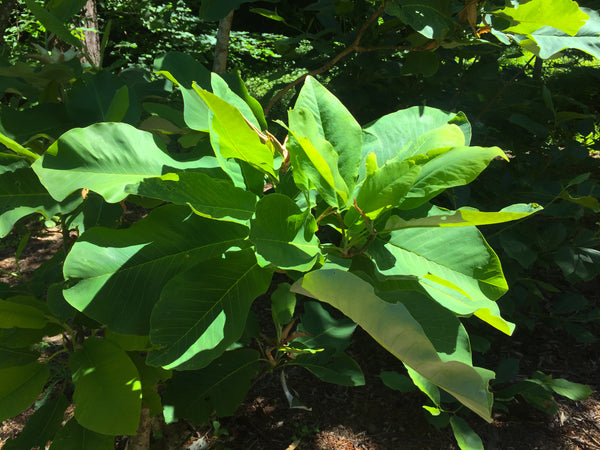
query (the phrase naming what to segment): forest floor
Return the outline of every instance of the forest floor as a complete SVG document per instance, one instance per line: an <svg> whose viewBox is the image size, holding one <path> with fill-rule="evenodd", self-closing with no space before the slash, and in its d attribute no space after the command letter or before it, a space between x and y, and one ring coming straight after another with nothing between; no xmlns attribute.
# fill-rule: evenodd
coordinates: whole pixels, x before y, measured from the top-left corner
<svg viewBox="0 0 600 450"><path fill-rule="evenodd" d="M210 449L279 450L340 449L345 450L458 449L449 427L439 430L428 422L423 407L425 396L419 392L401 393L386 388L377 375L386 370L402 370L402 364L361 330L357 329L348 353L357 360L365 374L366 386L346 387L321 382L308 372L298 367L289 367L286 372L288 386L294 389L307 409L290 409L285 398L278 373L265 376L255 383L244 402L235 414L205 427L194 427L184 422L166 426L157 421L153 422L156 440L151 448L160 449ZM518 329L512 337L497 336L486 356L486 361L497 361L509 357L520 359L520 373L525 378L538 370L557 378L588 384L596 391L586 400L577 402L556 396L560 411L553 416L542 413L518 398L508 405L509 412L495 412L491 425L473 416L467 417L468 422L481 437L486 449L600 450L600 347L597 343L585 346L577 343L562 330L539 326L532 333ZM18 264L24 278L62 246L62 237L56 229L32 235ZM14 253L16 248L9 245L0 249L0 281L13 285L20 281L5 272L15 272ZM17 436L32 412L32 408L0 425L0 448L7 439ZM270 315L268 299L261 298L253 305L254 313ZM598 286L590 285L589 292L600 303ZM590 332L600 337L600 324L596 322ZM125 448L126 439L117 439L117 448Z"/></svg>

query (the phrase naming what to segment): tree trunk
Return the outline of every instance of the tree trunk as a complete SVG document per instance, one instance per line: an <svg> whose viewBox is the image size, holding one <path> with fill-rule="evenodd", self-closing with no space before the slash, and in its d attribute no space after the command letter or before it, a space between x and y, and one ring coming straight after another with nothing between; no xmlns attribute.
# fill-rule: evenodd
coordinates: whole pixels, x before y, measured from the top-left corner
<svg viewBox="0 0 600 450"><path fill-rule="evenodd" d="M87 53L86 57L89 63L99 68L101 62L100 39L98 31L98 20L96 4L96 0L87 0L87 1L84 7L84 28L89 29L89 31L84 31L85 39L85 45Z"/></svg>
<svg viewBox="0 0 600 450"><path fill-rule="evenodd" d="M142 404L142 408L141 412L140 423L137 432L136 436L130 436L127 442L126 450L148 450L150 447L150 440L152 431L151 420L148 407L146 404Z"/></svg>
<svg viewBox="0 0 600 450"><path fill-rule="evenodd" d="M220 20L217 32L217 39L215 49L215 56L212 71L218 73L222 73L226 71L227 60L228 56L228 50L229 40L233 17L233 9L227 16Z"/></svg>

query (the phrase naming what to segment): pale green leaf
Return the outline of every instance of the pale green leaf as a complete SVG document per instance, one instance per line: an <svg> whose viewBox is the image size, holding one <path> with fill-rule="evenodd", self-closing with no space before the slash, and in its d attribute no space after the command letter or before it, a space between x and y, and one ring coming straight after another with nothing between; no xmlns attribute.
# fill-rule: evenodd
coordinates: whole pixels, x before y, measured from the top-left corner
<svg viewBox="0 0 600 450"><path fill-rule="evenodd" d="M375 294L372 286L355 275L338 270L318 270L308 274L293 285L292 291L324 301L340 310L370 334L385 348L431 382L447 391L486 420L491 420L487 396L487 384L475 369L466 364L455 361L442 362L436 350L425 334L422 328L401 303L391 304L381 299Z"/></svg>
<svg viewBox="0 0 600 450"><path fill-rule="evenodd" d="M248 229L244 226L228 222L219 222L199 217L186 207L166 205L157 209L128 229L116 230L101 228L92 228L82 235L72 248L64 264L64 276L72 285L64 291L65 299L75 308L119 333L143 335L148 332L151 311L163 287L171 278L191 265L221 254L230 248L243 246Z"/></svg>
<svg viewBox="0 0 600 450"><path fill-rule="evenodd" d="M508 7L496 12L500 16L508 19L513 23L510 27L501 31L508 33L514 33L528 35L545 26L550 26L562 31L571 36L575 36L580 28L584 25L589 16L580 10L579 6L575 1L569 0L532 0L520 4L515 8Z"/></svg>
<svg viewBox="0 0 600 450"><path fill-rule="evenodd" d="M250 239L256 246L256 251L260 258L259 262L266 264L271 263L279 268L306 271L312 267L320 254L320 243L315 234L317 230L316 220L309 211L301 211L294 201L281 194L271 194L262 198L258 203L256 209L256 216L251 222Z"/></svg>
<svg viewBox="0 0 600 450"><path fill-rule="evenodd" d="M164 348L150 352L146 361L151 365L160 365L168 369L192 370L205 367L222 354L232 344L242 336L251 304L256 298L267 290L271 279L272 272L258 266L254 253L250 250L239 252L226 253L225 258L208 260L175 277L165 287L152 313L150 334L151 342Z"/></svg>
<svg viewBox="0 0 600 450"><path fill-rule="evenodd" d="M384 232L408 228L425 227L448 227L475 226L502 223L524 218L543 209L540 205L534 204L517 204L504 208L498 212L483 212L472 209L461 209L454 211L434 207L438 212L433 215L405 220L397 215L393 215L386 223Z"/></svg>
<svg viewBox="0 0 600 450"><path fill-rule="evenodd" d="M135 435L139 424L141 409L141 385L137 369L125 351L110 341L98 338L90 338L85 340L81 349L75 351L69 358L69 367L72 373L72 378L74 386L73 401L75 408L74 415L80 425L95 432L110 435L119 435L124 434Z"/></svg>
<svg viewBox="0 0 600 450"><path fill-rule="evenodd" d="M276 177L273 166L273 154L269 147L261 141L261 137L248 123L238 108L228 103L224 100L194 84L193 87L196 92L208 106L212 113L209 117L211 143L215 152L224 158L235 158L246 162L262 172Z"/></svg>

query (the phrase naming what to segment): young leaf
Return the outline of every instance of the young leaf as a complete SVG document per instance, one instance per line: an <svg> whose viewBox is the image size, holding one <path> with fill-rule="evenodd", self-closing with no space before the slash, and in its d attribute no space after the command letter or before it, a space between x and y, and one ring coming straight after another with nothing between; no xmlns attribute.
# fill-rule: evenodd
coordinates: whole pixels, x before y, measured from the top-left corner
<svg viewBox="0 0 600 450"><path fill-rule="evenodd" d="M266 144L261 141L261 137L248 123L239 109L213 94L194 85L195 91L209 107L212 113L210 120L210 129L211 143L215 152L224 158L233 158L245 161L259 170L276 178L273 166L273 153Z"/></svg>
<svg viewBox="0 0 600 450"><path fill-rule="evenodd" d="M362 130L358 123L342 103L313 77L308 76L305 81L296 101L294 109L306 108L312 113L318 125L319 136L331 143L338 156L338 168L341 176L348 187L349 193L354 190L361 158L362 144Z"/></svg>
<svg viewBox="0 0 600 450"><path fill-rule="evenodd" d="M312 182L319 193L329 205L343 209L349 202L350 192L346 183L339 172L338 165L339 156L330 142L320 136L317 122L311 112L305 108L299 108L288 111L291 138L287 146L290 156L292 168L301 172L306 178Z"/></svg>
<svg viewBox="0 0 600 450"><path fill-rule="evenodd" d="M130 434L135 435L138 427L141 410L141 386L137 369L127 354L115 344L107 340L98 338L90 338L83 342L83 347L72 354L69 359L69 364L75 389L73 395L73 402L75 406L74 414L79 424L95 432L110 435Z"/></svg>
<svg viewBox="0 0 600 450"><path fill-rule="evenodd" d="M220 255L231 247L242 247L248 231L247 227L229 222L217 222L194 215L187 206L166 205L157 209L128 229L114 230L99 227L87 230L73 246L64 264L64 276L74 284L64 291L65 299L74 307L88 316L105 324L114 331L125 334L148 334L151 311L165 284L175 275L200 261Z"/></svg>
<svg viewBox="0 0 600 450"><path fill-rule="evenodd" d="M422 328L401 303L393 304L384 301L375 294L372 286L355 275L338 270L321 270L308 273L291 287L293 291L328 303L340 310L364 329L385 348L406 364L433 383L447 391L487 421L491 421L490 408L488 401L487 383L475 369L466 364L455 361L442 362L436 350L425 334Z"/></svg>
<svg viewBox="0 0 600 450"><path fill-rule="evenodd" d="M260 264L265 265L271 263L280 268L304 271L310 270L320 254L319 241L315 234L317 227L316 221L309 211L303 211L289 198L281 194L270 194L261 199L257 205L255 219L251 220L250 239L256 246L256 250Z"/></svg>
<svg viewBox="0 0 600 450"><path fill-rule="evenodd" d="M151 342L164 348L152 351L148 355L147 362L151 365L161 365L167 369L191 370L205 367L222 354L227 348L241 337L244 330L249 309L253 301L267 290L271 279L272 272L258 266L254 253L250 250L227 253L224 258L208 260L175 277L165 287L152 313L150 334Z"/></svg>
<svg viewBox="0 0 600 450"><path fill-rule="evenodd" d="M290 291L291 285L288 283L280 283L271 295L271 310L274 323L279 332L281 331L281 327L286 325L291 322L294 312L296 304L296 295Z"/></svg>

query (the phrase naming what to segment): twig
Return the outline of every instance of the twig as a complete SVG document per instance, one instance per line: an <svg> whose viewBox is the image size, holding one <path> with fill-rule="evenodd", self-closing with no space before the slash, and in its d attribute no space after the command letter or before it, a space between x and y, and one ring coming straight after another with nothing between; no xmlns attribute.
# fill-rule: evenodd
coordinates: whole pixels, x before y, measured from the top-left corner
<svg viewBox="0 0 600 450"><path fill-rule="evenodd" d="M477 122L498 99L506 89L517 77L521 75L530 64L531 62L536 56L534 54L528 61L519 72L516 73L511 79L504 83L502 87L497 93L484 108L474 120L473 123Z"/></svg>
<svg viewBox="0 0 600 450"><path fill-rule="evenodd" d="M271 101L265 110L265 114L267 114L276 102L283 97L283 95L292 88L301 82L308 76L313 76L324 72L328 70L332 67L339 61L357 48L365 32L370 25L385 9L387 5L386 1L379 9L375 11L371 17L365 22L359 31L354 41L350 46L346 48L332 59L319 68L303 75L292 82L276 95Z"/></svg>

